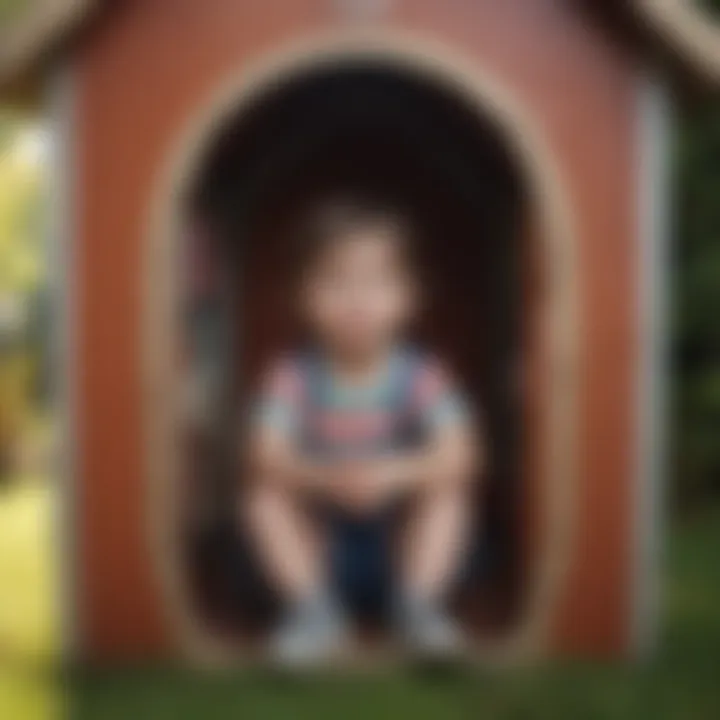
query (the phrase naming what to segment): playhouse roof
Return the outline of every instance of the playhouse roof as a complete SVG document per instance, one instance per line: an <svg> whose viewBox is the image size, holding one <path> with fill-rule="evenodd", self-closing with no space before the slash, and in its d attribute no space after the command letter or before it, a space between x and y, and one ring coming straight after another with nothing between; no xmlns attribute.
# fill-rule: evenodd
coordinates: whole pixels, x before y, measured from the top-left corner
<svg viewBox="0 0 720 720"><path fill-rule="evenodd" d="M679 66L705 84L717 87L720 83L720 22L712 16L712 11L695 0L583 0L585 4L600 17L610 21L615 29L628 31L633 39L648 49L669 53Z"/></svg>
<svg viewBox="0 0 720 720"><path fill-rule="evenodd" d="M679 62L679 66L707 85L720 85L720 27L715 26L707 13L690 0L574 0L618 32L623 34L644 49L664 51ZM89 24L91 16L104 7L111 11L109 0L34 0L20 16L0 30L0 95L28 101L35 100L43 73L56 54L66 48Z"/></svg>
<svg viewBox="0 0 720 720"><path fill-rule="evenodd" d="M0 96L8 96L33 99L36 94L43 71L55 52L67 45L81 27L86 25L93 10L102 4L102 0L31 0L0 28Z"/></svg>

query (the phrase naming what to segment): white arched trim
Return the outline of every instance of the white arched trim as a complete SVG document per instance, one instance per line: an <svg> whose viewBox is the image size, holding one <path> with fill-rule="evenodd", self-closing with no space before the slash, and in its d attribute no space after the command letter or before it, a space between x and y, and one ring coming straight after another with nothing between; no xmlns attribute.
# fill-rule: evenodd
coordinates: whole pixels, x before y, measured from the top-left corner
<svg viewBox="0 0 720 720"><path fill-rule="evenodd" d="M198 108L175 143L155 187L145 258L142 350L147 522L149 545L169 626L181 647L191 658L203 661L242 657L242 650L224 648L193 612L172 527L176 511L175 485L178 457L179 380L174 353L180 325L178 321L178 240L181 236L181 202L217 130L271 86L332 64L355 61L409 71L430 84L451 90L479 115L493 120L526 178L540 235L539 265L545 289L539 314L542 355L542 416L538 430L542 436L541 546L531 567L521 617L512 633L495 647L479 649L502 663L542 653L571 558L574 505L578 378L580 356L578 266L571 208L554 158L531 113L506 86L476 62L435 41L402 32L351 31L309 37L284 50L263 56L232 73Z"/></svg>

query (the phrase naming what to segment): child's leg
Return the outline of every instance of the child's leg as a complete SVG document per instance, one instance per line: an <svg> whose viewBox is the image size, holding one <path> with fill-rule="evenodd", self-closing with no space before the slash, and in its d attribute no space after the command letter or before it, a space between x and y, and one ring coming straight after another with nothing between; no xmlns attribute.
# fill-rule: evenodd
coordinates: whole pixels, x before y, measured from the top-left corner
<svg viewBox="0 0 720 720"><path fill-rule="evenodd" d="M301 601L311 597L324 587L325 583L321 543L317 529L297 496L268 482L259 482L252 485L252 491L246 499L247 521L264 569L269 575L277 590L291 603Z"/></svg>
<svg viewBox="0 0 720 720"><path fill-rule="evenodd" d="M444 485L421 493L416 500L405 536L403 573L398 601L396 621L409 649L421 656L439 659L454 659L463 651L464 641L461 629L444 610L444 600L467 550L468 531L470 523L469 483L449 482Z"/></svg>
<svg viewBox="0 0 720 720"><path fill-rule="evenodd" d="M284 665L297 666L328 660L341 650L346 642L345 619L327 586L327 572L322 540L318 528L314 526L300 497L268 483L260 483L255 486L247 508L250 530L255 539L261 561L288 605L283 617L269 639L268 646L271 659Z"/></svg>
<svg viewBox="0 0 720 720"><path fill-rule="evenodd" d="M440 602L451 584L468 549L469 532L472 508L469 496L470 484L466 482L450 481L444 485L422 492L413 504L404 541L402 562L403 568L402 582L404 591L407 596L434 603Z"/></svg>

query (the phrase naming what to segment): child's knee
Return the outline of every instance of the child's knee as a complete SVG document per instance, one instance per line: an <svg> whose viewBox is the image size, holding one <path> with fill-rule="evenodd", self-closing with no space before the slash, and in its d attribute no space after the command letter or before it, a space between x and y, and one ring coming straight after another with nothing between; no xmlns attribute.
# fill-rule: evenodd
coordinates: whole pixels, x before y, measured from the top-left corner
<svg viewBox="0 0 720 720"><path fill-rule="evenodd" d="M451 475L449 474L421 490L421 496L433 502L440 500L452 500L465 502L470 494L472 483L472 477L467 475L455 474Z"/></svg>
<svg viewBox="0 0 720 720"><path fill-rule="evenodd" d="M288 492L273 483L264 480L253 483L244 498L244 517L254 526L273 522L279 515L287 511L292 502Z"/></svg>

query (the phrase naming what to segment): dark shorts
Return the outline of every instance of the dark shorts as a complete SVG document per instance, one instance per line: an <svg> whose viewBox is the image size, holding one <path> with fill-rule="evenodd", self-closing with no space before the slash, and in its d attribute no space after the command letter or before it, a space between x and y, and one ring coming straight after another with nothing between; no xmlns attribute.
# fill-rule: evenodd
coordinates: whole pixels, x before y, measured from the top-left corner
<svg viewBox="0 0 720 720"><path fill-rule="evenodd" d="M406 509L402 504L369 518L356 518L320 503L310 502L307 510L322 527L328 542L328 574L331 588L350 614L370 620L383 622L388 619L399 588L400 574L398 547ZM258 560L250 542L245 542L246 551L240 554L245 559L234 574L238 581L237 603L250 606L250 611L264 617L275 612L283 606L283 598L279 596ZM461 560L461 566L449 595L454 596L477 576L485 563L477 564L477 552L471 547L466 557Z"/></svg>
<svg viewBox="0 0 720 720"><path fill-rule="evenodd" d="M329 542L331 587L348 609L355 614L377 618L386 617L392 606L400 578L398 551L399 530L403 524L405 509L402 504L371 518L358 519L335 512L326 515ZM481 573L482 567L485 563L476 543L471 543L464 557L459 558L459 564L448 592L448 599L452 599L468 588Z"/></svg>
<svg viewBox="0 0 720 720"><path fill-rule="evenodd" d="M350 611L359 615L379 618L387 614L393 599L398 573L395 561L397 533L395 513L388 512L369 519L358 519L335 513L328 518L331 586L338 597Z"/></svg>

